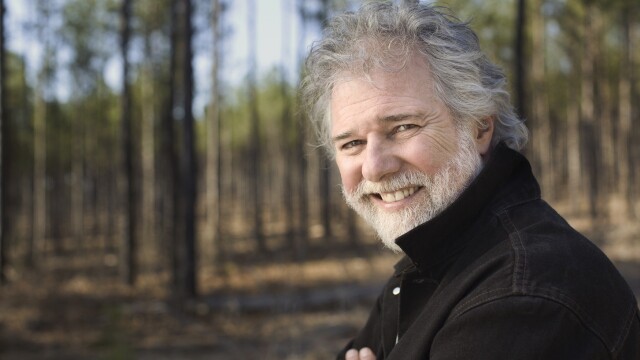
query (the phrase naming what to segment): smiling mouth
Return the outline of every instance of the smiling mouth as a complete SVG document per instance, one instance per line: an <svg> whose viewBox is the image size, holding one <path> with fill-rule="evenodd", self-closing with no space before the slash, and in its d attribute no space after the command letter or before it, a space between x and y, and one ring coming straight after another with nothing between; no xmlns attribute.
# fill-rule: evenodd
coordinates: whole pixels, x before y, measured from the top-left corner
<svg viewBox="0 0 640 360"><path fill-rule="evenodd" d="M404 199L412 195L422 187L416 186L412 186L414 187L409 187L397 190L392 192L382 193L370 194L387 203L391 203L399 201Z"/></svg>

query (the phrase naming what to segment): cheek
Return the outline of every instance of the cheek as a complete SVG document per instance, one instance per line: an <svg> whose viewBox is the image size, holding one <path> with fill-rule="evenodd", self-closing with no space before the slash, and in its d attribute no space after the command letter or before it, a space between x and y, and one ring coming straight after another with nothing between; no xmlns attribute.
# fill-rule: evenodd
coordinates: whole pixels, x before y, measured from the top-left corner
<svg viewBox="0 0 640 360"><path fill-rule="evenodd" d="M412 144L413 146L407 149L405 159L424 171L431 172L436 171L452 158L457 149L456 144L450 137L444 136L431 136L428 140L418 141Z"/></svg>
<svg viewBox="0 0 640 360"><path fill-rule="evenodd" d="M402 160L406 169L418 171L426 175L430 176L437 172L444 162L443 154L437 151L434 151L434 148L423 143L424 144L416 144L413 146L407 147L403 149Z"/></svg>
<svg viewBox="0 0 640 360"><path fill-rule="evenodd" d="M337 166L340 173L342 184L345 190L352 191L358 186L362 179L361 167L354 162L337 159Z"/></svg>

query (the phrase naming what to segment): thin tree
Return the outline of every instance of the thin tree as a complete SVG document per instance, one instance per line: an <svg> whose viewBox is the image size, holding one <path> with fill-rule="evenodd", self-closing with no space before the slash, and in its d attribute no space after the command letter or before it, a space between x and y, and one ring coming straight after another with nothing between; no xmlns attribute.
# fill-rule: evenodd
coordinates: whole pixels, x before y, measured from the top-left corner
<svg viewBox="0 0 640 360"><path fill-rule="evenodd" d="M602 35L606 30L609 17L604 11L601 15L595 18L596 40L595 53L595 57L597 64L595 68L594 81L594 86L596 89L595 132L598 145L597 169L598 181L600 199L598 199L598 203L605 205L604 201L610 197L616 187L616 169L617 155L615 152L615 123L613 113L618 101L614 101L614 82L609 80L611 76L610 69L614 63L618 66L621 62L620 57L613 62L608 50L603 52L602 50L607 47L606 42Z"/></svg>
<svg viewBox="0 0 640 360"><path fill-rule="evenodd" d="M166 102L166 109L162 118L161 139L163 157L167 160L162 162L163 178L163 241L167 250L167 256L171 267L172 281L172 287L176 295L180 285L179 270L178 238L179 216L178 208L179 200L179 175L178 162L174 132L177 78L178 48L178 27L179 22L176 17L178 6L178 0L170 0L170 42L169 77L167 85L168 90Z"/></svg>
<svg viewBox="0 0 640 360"><path fill-rule="evenodd" d="M331 205L332 194L331 187L332 172L331 163L324 153L320 152L319 154L319 186L320 202L321 208L320 213L322 226L324 230L324 236L327 240L331 240L333 234L331 216L332 212ZM320 0L321 6L319 11L316 16L316 20L319 24L321 29L325 26L329 15L330 7L330 0Z"/></svg>
<svg viewBox="0 0 640 360"><path fill-rule="evenodd" d="M542 188L548 194L550 198L554 197L553 175L556 173L553 170L551 138L551 127L549 113L549 109L546 85L545 36L545 23L542 11L544 7L544 0L533 0L531 3L530 19L531 39L531 64L530 68L531 86L531 125L534 129L532 136L534 143L534 148L537 155L537 169L541 178Z"/></svg>
<svg viewBox="0 0 640 360"><path fill-rule="evenodd" d="M250 197L253 202L253 235L259 252L264 252L267 248L263 232L262 208L261 175L260 167L261 163L260 129L259 125L260 121L260 117L258 109L257 88L257 58L256 21L255 17L256 9L256 4L255 0L250 0L248 8L249 63L248 86L251 128L250 133L249 158Z"/></svg>
<svg viewBox="0 0 640 360"><path fill-rule="evenodd" d="M301 260L305 258L309 237L309 202L307 184L307 160L305 148L307 137L307 128L305 119L301 115L296 122L296 128L297 138L296 147L298 175L298 207L299 219L298 244L296 247L296 256ZM304 51L305 47L307 18L303 0L297 0L297 5L301 23L299 51ZM298 74L302 73L304 55L298 53Z"/></svg>
<svg viewBox="0 0 640 360"><path fill-rule="evenodd" d="M222 157L221 135L220 106L220 95L219 74L221 55L220 57L222 43L220 22L222 14L221 0L212 0L212 12L211 16L212 38L211 92L211 95L208 114L207 133L207 151L206 184L207 190L205 199L207 211L207 219L208 229L207 233L208 241L212 244L213 256L217 265L217 260L222 249L221 242L221 213L222 209L221 202L222 187L221 171Z"/></svg>
<svg viewBox="0 0 640 360"><path fill-rule="evenodd" d="M71 134L73 150L72 155L72 167L71 172L72 188L76 190L71 192L71 220L74 245L79 250L84 238L84 231L85 211L84 207L85 199L84 193L85 173L85 129L89 125L80 117L74 119L74 122ZM87 106L87 99L78 104L81 113L87 113L89 110ZM52 243L56 254L59 254L62 246L61 241L57 241Z"/></svg>
<svg viewBox="0 0 640 360"><path fill-rule="evenodd" d="M148 251L142 251L143 254L152 254L150 245L155 244L156 232L156 175L155 142L155 127L157 115L156 108L156 100L157 94L154 73L154 61L155 55L151 40L154 30L153 26L148 19L143 31L143 49L145 61L142 65L142 74L140 83L141 101L141 159L142 175L141 184L142 228L142 241L145 245L140 246ZM145 9L147 16L157 17L160 3L147 1ZM155 260L155 256L150 256L150 260Z"/></svg>
<svg viewBox="0 0 640 360"><path fill-rule="evenodd" d="M8 248L7 244L6 227L7 222L5 220L7 213L7 184L8 172L6 159L8 154L7 140L8 128L8 115L6 98L6 68L5 45L5 7L4 0L0 0L0 286L6 282L7 252Z"/></svg>
<svg viewBox="0 0 640 360"><path fill-rule="evenodd" d="M196 235L195 229L196 225L195 213L196 201L196 160L195 156L194 119L192 110L193 98L192 37L193 31L191 18L192 14L192 5L191 0L181 0L179 10L182 21L182 41L183 45L181 55L181 74L183 89L180 105L183 110L183 133L182 184L182 195L184 199L184 230L183 237L184 256L182 264L182 275L183 295L189 298L197 296L195 243Z"/></svg>
<svg viewBox="0 0 640 360"><path fill-rule="evenodd" d="M45 97L45 91L51 75L50 62L51 46L48 31L48 21L51 10L51 3L37 3L38 29L38 36L44 44L44 57L37 78L35 93L33 119L33 140L34 152L33 175L33 228L27 252L27 265L32 267L41 262L35 260L44 250L45 245L47 205L46 196L46 162L47 156L46 152L47 138L46 130L47 108Z"/></svg>
<svg viewBox="0 0 640 360"><path fill-rule="evenodd" d="M628 9L624 7L621 15L622 19L622 40L621 44L622 50L618 84L618 98L619 118L617 144L618 166L618 191L624 202L625 209L622 213L631 218L635 216L634 212L631 171L632 165L629 146L631 140L632 120L632 109L631 96L633 73L631 43L631 5Z"/></svg>
<svg viewBox="0 0 640 360"><path fill-rule="evenodd" d="M137 266L136 257L137 239L136 232L137 222L133 159L132 121L131 110L131 93L129 81L129 71L130 67L128 55L130 36L130 23L132 0L122 0L120 18L121 31L120 46L122 61L122 76L121 113L122 149L123 195L122 200L126 210L124 222L122 252L122 272L123 280L129 285L134 285L137 274Z"/></svg>
<svg viewBox="0 0 640 360"><path fill-rule="evenodd" d="M287 14L290 4L288 1L283 1L282 42L283 46L282 51L281 84L281 94L283 101L283 107L281 121L282 133L284 138L281 142L282 147L281 151L285 161L283 165L284 174L283 178L284 198L285 240L290 249L295 249L294 224L294 202L293 179L293 164L295 164L294 152L291 147L292 109L292 98L289 92L289 85L287 78L286 62L289 54L289 36L291 31L290 26L291 17Z"/></svg>
<svg viewBox="0 0 640 360"><path fill-rule="evenodd" d="M598 15L593 4L587 3L585 6L585 14L583 18L583 48L580 72L580 92L581 96L580 101L580 126L581 142L580 146L581 150L583 165L583 176L587 184L589 212L594 220L597 214L598 182L597 155L598 149L596 136L595 119L595 96L594 91L596 52L595 40L597 32L594 26L594 17Z"/></svg>
<svg viewBox="0 0 640 360"><path fill-rule="evenodd" d="M527 117L526 92L526 65L525 55L526 21L526 0L518 0L516 11L515 34L516 33L514 47L515 51L514 64L516 103L516 110L521 117Z"/></svg>
<svg viewBox="0 0 640 360"><path fill-rule="evenodd" d="M564 90L567 101L565 105L566 113L566 130L561 136L566 145L567 189L567 198L569 202L571 212L576 213L580 211L581 199L584 195L584 186L585 180L582 174L581 149L582 135L580 131L580 92L576 90L581 79L580 65L582 61L581 51L582 45L582 36L579 30L583 27L581 18L582 0L572 0L567 2L567 9L564 13L560 23L567 27L565 49L570 58L572 71L565 82L570 84Z"/></svg>

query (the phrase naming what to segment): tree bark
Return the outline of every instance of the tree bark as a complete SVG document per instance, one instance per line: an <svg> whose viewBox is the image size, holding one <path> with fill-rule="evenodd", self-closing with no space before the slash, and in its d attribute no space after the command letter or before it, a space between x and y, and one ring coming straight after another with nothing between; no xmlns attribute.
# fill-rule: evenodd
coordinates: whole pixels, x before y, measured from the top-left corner
<svg viewBox="0 0 640 360"><path fill-rule="evenodd" d="M603 55L601 49L604 44L604 40L600 35L602 31L596 30L597 42L601 45L596 45L596 53L595 57L601 65L596 68L595 82L594 86L597 86L596 109L595 113L597 141L600 145L597 168L599 190L598 193L602 199L597 200L601 206L606 207L609 203L604 199L610 199L616 186L617 179L616 172L616 161L614 133L613 104L613 94L612 83L609 79L609 56ZM604 29L604 16L600 16L596 22L596 29Z"/></svg>
<svg viewBox="0 0 640 360"><path fill-rule="evenodd" d="M123 0L121 6L121 37L120 42L123 70L122 77L121 114L122 138L122 171L123 175L122 200L124 205L125 215L123 230L122 259L121 268L124 283L134 286L137 274L137 263L136 259L137 241L136 231L137 225L136 203L133 161L132 119L131 114L131 94L129 80L129 62L128 55L130 35L130 19L132 0Z"/></svg>
<svg viewBox="0 0 640 360"><path fill-rule="evenodd" d="M145 251L149 256L148 260L152 260L157 257L151 250L151 245L156 237L156 179L155 156L155 144L156 100L156 95L153 71L153 55L150 34L145 34L144 41L145 64L143 66L141 84L141 93L142 97L141 106L142 115L141 140L142 194L142 240L145 245L145 249L150 251Z"/></svg>
<svg viewBox="0 0 640 360"><path fill-rule="evenodd" d="M331 241L333 237L332 223L331 216L332 211L331 207L332 203L331 181L332 177L331 164L324 151L319 151L319 183L320 189L319 189L321 209L320 213L322 226L324 231L324 236L327 241ZM322 29L325 25L329 15L330 7L330 0L321 0L322 4L318 18L319 24Z"/></svg>
<svg viewBox="0 0 640 360"><path fill-rule="evenodd" d="M261 158L260 153L261 149L260 123L260 116L258 108L257 89L257 54L256 25L255 13L256 9L256 1L252 0L248 6L249 46L249 59L248 89L251 123L249 153L250 196L253 206L253 235L258 251L263 252L267 250L266 242L264 236L262 215L263 210L261 186L263 182L261 175Z"/></svg>
<svg viewBox="0 0 640 360"><path fill-rule="evenodd" d="M515 51L514 64L515 83L516 95L516 110L520 117L526 118L527 114L526 97L526 63L524 51L525 46L526 13L526 0L518 0L516 12L515 34L516 32L514 47Z"/></svg>
<svg viewBox="0 0 640 360"><path fill-rule="evenodd" d="M597 203L599 187L598 182L597 155L599 147L597 141L595 125L595 109L594 105L595 99L594 90L595 60L595 50L596 34L593 23L596 14L592 4L587 4L583 21L583 52L581 64L581 68L580 87L581 91L580 110L581 150L583 165L583 172L582 176L585 178L590 217L595 219L598 212L598 205Z"/></svg>
<svg viewBox="0 0 640 360"><path fill-rule="evenodd" d="M307 132L306 119L302 116L298 116L296 123L296 148L298 175L298 186L297 190L298 194L299 229L297 238L296 255L298 259L303 260L306 256L309 238L309 203L307 187L307 162L305 145L307 140ZM303 0L297 0L297 4L301 20L300 42L299 49L304 51L305 47L306 27L306 17ZM298 73L302 73L303 60L304 54L299 55Z"/></svg>
<svg viewBox="0 0 640 360"><path fill-rule="evenodd" d="M178 0L170 0L170 48L168 94L166 101L166 110L162 118L162 148L163 156L166 160L163 164L163 242L167 250L166 254L171 268L173 296L177 295L180 283L179 268L179 252L178 239L179 217L179 180L177 150L176 152L174 131L176 99L178 51L178 34L179 22L177 18Z"/></svg>
<svg viewBox="0 0 640 360"><path fill-rule="evenodd" d="M220 230L221 224L221 213L222 207L220 202L222 181L221 180L221 144L220 97L219 72L220 64L220 50L222 43L220 21L222 14L220 0L212 0L212 9L211 24L213 41L211 75L211 95L208 114L207 133L206 199L205 197L207 213L207 242L211 244L212 256L214 260L214 267L218 262L221 249L220 243L222 239Z"/></svg>
<svg viewBox="0 0 640 360"><path fill-rule="evenodd" d="M8 170L7 166L8 144L7 140L8 130L8 115L6 97L6 71L5 40L5 7L4 0L0 0L0 285L6 284L7 278L6 273L8 256L7 255L8 248L7 244L6 227L7 222L6 219L8 207L7 198L7 186Z"/></svg>
<svg viewBox="0 0 640 360"><path fill-rule="evenodd" d="M640 216L640 205L638 200L640 197L640 171L637 166L631 166L630 171L630 201L631 209L630 213L633 218ZM636 51L631 51L630 60L630 69L629 78L631 79L630 94L631 99L640 99L640 87L638 75L639 74L638 67L640 67L640 54L636 49L632 47ZM629 44L636 44L640 43L640 21L637 21L640 11L637 10L630 13L631 19L636 19L636 21L631 21L631 30L629 36ZM636 164L640 163L640 142L634 141L629 143L629 148L630 155L629 164ZM632 101L632 110L631 108L632 119L636 119L640 118L640 104L636 101ZM631 139L636 139L640 138L640 126L632 126Z"/></svg>
<svg viewBox="0 0 640 360"><path fill-rule="evenodd" d="M27 266L34 266L39 263L38 259L42 254L45 249L46 215L47 211L46 192L46 129L47 107L44 97L45 77L46 79L45 69L42 68L38 77L37 86L34 91L35 95L34 111L33 115L34 147L33 200L33 229L32 236L28 251L27 260Z"/></svg>
<svg viewBox="0 0 640 360"><path fill-rule="evenodd" d="M622 11L622 25L621 62L619 76L618 87L619 99L618 97L619 118L617 144L618 188L619 194L624 201L624 209L622 213L632 219L634 210L633 200L631 171L632 165L629 146L631 140L632 126L632 106L631 99L632 71L631 32L631 26L630 15L628 11Z"/></svg>
<svg viewBox="0 0 640 360"><path fill-rule="evenodd" d="M184 199L184 228L183 239L184 255L182 269L183 295L188 298L194 298L197 294L196 265L195 249L196 245L196 216L195 212L196 206L196 160L195 156L194 119L192 111L193 99L192 36L193 31L191 22L192 10L191 0L181 0L182 33L183 39L181 70L183 90L183 96L180 102L183 110L183 137L182 180L182 195Z"/></svg>
<svg viewBox="0 0 640 360"><path fill-rule="evenodd" d="M531 93L532 105L531 112L533 132L532 137L535 142L534 147L537 154L539 176L542 184L542 189L550 198L554 198L555 194L554 168L552 158L552 148L551 128L546 83L545 38L545 24L543 16L541 12L544 4L544 0L534 0L532 4L531 21L531 82L532 86Z"/></svg>
<svg viewBox="0 0 640 360"><path fill-rule="evenodd" d="M288 6L287 2L283 2L283 13L282 40L283 46L282 57L283 65L281 68L281 94L284 103L281 121L282 133L285 139L281 142L282 146L282 158L286 160L282 168L284 172L282 179L284 192L284 219L285 223L284 227L285 237L285 241L290 249L295 249L294 214L294 198L293 179L295 159L294 155L295 151L292 148L291 136L292 132L291 129L293 125L292 118L292 105L291 96L289 92L289 85L287 79L287 70L286 66L289 47L289 37L291 29L289 20L292 18L287 15Z"/></svg>
<svg viewBox="0 0 640 360"><path fill-rule="evenodd" d="M72 170L72 188L75 190L71 192L71 216L73 240L74 245L78 250L81 247L84 235L84 204L85 174L84 157L85 148L84 144L85 130L85 120L81 117L77 117L74 122L71 136L73 137ZM87 113L88 110L86 105L80 103L79 108L79 113ZM55 242L54 246L57 253L61 251L61 242Z"/></svg>
<svg viewBox="0 0 640 360"><path fill-rule="evenodd" d="M570 100L567 108L567 130L565 134L567 146L567 153L568 183L567 185L570 205L572 213L578 213L581 204L580 200L583 195L583 187L582 166L580 159L580 145L581 141L580 126L578 103L580 98L574 92L572 87L569 87L569 93L567 97Z"/></svg>

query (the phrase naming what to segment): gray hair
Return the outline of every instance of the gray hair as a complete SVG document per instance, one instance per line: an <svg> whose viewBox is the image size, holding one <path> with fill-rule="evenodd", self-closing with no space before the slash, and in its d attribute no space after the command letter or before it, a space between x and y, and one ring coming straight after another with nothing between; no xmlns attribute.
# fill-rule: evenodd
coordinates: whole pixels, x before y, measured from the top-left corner
<svg viewBox="0 0 640 360"><path fill-rule="evenodd" d="M486 127L484 120L490 117L494 118L494 131L492 145L502 141L515 150L521 150L527 142L528 132L522 120L517 117L510 102L510 97L505 88L506 79L502 70L490 61L480 48L478 38L468 25L451 15L447 9L428 5L403 2L398 6L390 3L374 2L363 5L358 12L348 12L333 18L327 26L322 40L313 44L306 62L306 72L301 85L302 104L313 125L320 143L332 158L336 153L331 140L330 100L334 85L349 74L369 78L372 69L382 69L386 71L399 71L412 54L418 53L425 59L434 81L434 93L446 105L459 126L470 126L474 123L481 128Z"/></svg>

